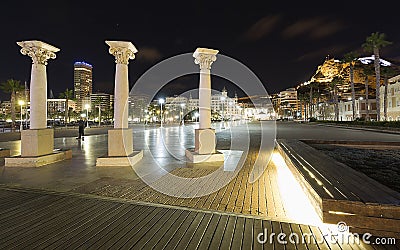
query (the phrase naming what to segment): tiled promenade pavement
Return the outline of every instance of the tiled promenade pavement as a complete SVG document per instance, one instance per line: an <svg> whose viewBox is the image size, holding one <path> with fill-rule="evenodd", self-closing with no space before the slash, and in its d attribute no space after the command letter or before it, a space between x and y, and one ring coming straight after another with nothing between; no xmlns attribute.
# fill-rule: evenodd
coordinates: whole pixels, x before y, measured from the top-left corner
<svg viewBox="0 0 400 250"><path fill-rule="evenodd" d="M361 244L340 244L321 237L328 230L321 226L309 207L303 202L291 188L280 167L271 162L261 177L253 183L248 182L248 176L257 157L260 140L259 124L233 124L238 129L249 128L251 146L242 169L235 178L224 187L208 195L196 198L175 198L156 191L144 183L131 168L111 167L95 168L95 158L105 154L107 137L103 135L88 136L83 143L73 138L55 138L56 147L73 148L73 159L36 169L4 168L0 181L4 186L0 188L0 249L80 248L101 249L109 247L113 249L123 248L150 249L154 246L158 249L219 249L386 249L382 246ZM180 161L184 155L184 149L193 145L193 126L184 127L165 127L162 131L158 128L148 128L145 133L135 133L135 149L142 147L145 140L149 146L147 155L151 150L153 158L174 175L190 178L207 175L215 169L214 164L202 165L193 165ZM310 242L284 245L275 241L260 245L255 237L266 228L275 234L283 233L312 234ZM217 126L218 149L229 149L231 140L229 128L221 131ZM18 141L0 144L17 152ZM310 212L307 217L305 211Z"/></svg>

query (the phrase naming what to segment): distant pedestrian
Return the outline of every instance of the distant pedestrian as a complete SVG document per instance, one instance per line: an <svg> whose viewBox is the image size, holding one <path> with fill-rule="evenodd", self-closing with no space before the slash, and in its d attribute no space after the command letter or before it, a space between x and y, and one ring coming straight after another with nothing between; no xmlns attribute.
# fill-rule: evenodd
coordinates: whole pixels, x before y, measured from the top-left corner
<svg viewBox="0 0 400 250"><path fill-rule="evenodd" d="M78 122L79 134L77 138L77 139L81 139L84 140L84 133L85 125L85 121L81 118Z"/></svg>

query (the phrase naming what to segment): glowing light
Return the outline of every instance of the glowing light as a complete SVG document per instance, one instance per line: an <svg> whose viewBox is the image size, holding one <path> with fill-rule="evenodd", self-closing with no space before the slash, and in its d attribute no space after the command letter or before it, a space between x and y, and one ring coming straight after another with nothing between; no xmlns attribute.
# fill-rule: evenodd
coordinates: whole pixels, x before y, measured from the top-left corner
<svg viewBox="0 0 400 250"><path fill-rule="evenodd" d="M329 211L330 214L343 215L355 215L355 214L343 212L337 211Z"/></svg>
<svg viewBox="0 0 400 250"><path fill-rule="evenodd" d="M375 57L376 56L372 55L369 57L358 58L359 61L364 64L369 64L374 62L375 58ZM380 58L380 64L383 66L391 66L391 63L385 60Z"/></svg>
<svg viewBox="0 0 400 250"><path fill-rule="evenodd" d="M317 225L321 225L322 223L319 217L307 196L289 169L280 153L274 152L272 156L272 163L276 166L277 176L277 181L280 194L285 211L289 219L293 220L300 223L310 224Z"/></svg>
<svg viewBox="0 0 400 250"><path fill-rule="evenodd" d="M82 65L90 67L94 67L92 65L82 61L83 62L75 62L74 65Z"/></svg>
<svg viewBox="0 0 400 250"><path fill-rule="evenodd" d="M165 100L162 98L161 98L157 101L161 104L165 103Z"/></svg>
<svg viewBox="0 0 400 250"><path fill-rule="evenodd" d="M19 99L18 104L22 106L23 104L24 106L25 102L24 100L20 100Z"/></svg>

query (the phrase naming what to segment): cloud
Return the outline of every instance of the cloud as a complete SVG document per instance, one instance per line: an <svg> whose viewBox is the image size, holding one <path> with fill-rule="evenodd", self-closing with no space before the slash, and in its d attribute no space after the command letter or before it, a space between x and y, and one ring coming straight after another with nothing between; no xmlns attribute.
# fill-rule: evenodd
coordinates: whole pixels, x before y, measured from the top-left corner
<svg viewBox="0 0 400 250"><path fill-rule="evenodd" d="M339 57L348 49L348 47L343 45L337 45L326 48L325 48L318 50L313 50L312 52L306 53L299 57L294 60L296 62L300 62L312 59L321 58L322 61L326 56L330 55L330 57L335 57L335 55Z"/></svg>
<svg viewBox="0 0 400 250"><path fill-rule="evenodd" d="M259 20L248 29L244 35L244 39L248 41L256 41L260 39L269 33L272 32L281 19L281 15L271 15L273 16L268 16L264 17Z"/></svg>
<svg viewBox="0 0 400 250"><path fill-rule="evenodd" d="M138 48L138 52L136 55L138 60L139 60L152 63L157 61L162 58L162 54L161 53L158 49L150 47L140 47L142 48Z"/></svg>
<svg viewBox="0 0 400 250"><path fill-rule="evenodd" d="M283 30L282 35L285 38L294 38L300 36L306 36L312 39L319 39L333 35L344 28L343 24L337 21L329 21L319 17L314 17L316 18L303 19L296 22L290 25Z"/></svg>

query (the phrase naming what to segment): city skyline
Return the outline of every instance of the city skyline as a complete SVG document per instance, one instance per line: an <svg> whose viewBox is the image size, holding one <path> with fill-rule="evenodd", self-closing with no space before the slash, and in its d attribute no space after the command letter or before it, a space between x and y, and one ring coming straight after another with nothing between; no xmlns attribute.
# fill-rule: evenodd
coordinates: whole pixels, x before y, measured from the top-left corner
<svg viewBox="0 0 400 250"><path fill-rule="evenodd" d="M46 1L41 5L26 1L21 4L26 7L19 8L20 4L11 3L3 4L7 11L1 16L2 29L5 36L0 42L4 51L0 69L0 82L12 78L29 83L29 60L21 56L18 51L17 41L33 39L42 40L60 48L57 58L48 67L48 76L49 88L56 93L62 92L66 87L73 88L72 64L76 61L86 61L95 66L93 81L96 90L113 92L114 60L107 52L106 39L111 39L132 41L138 49L137 58L131 62L130 73L130 88L134 84L138 77L155 64L174 55L185 53L193 53L196 47L201 46L219 49L220 53L236 59L248 66L261 80L269 93L275 93L310 79L316 68L327 56L339 58L351 50L359 50L366 37L376 31L384 33L393 44L382 50L382 57L389 60L400 60L399 47L400 36L396 30L394 19L395 8L390 8L390 3L377 7L372 17L370 6L347 3L346 7L313 3L292 3L289 7L276 3L243 4L238 2L214 3L212 8L194 3L179 2L160 4L156 7L147 2L135 3L135 14L131 15L129 2L115 13L109 10L109 5L84 1L77 9L74 2L60 2L56 5ZM196 81L183 79L177 91L183 91L195 87Z"/></svg>

